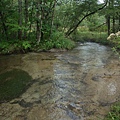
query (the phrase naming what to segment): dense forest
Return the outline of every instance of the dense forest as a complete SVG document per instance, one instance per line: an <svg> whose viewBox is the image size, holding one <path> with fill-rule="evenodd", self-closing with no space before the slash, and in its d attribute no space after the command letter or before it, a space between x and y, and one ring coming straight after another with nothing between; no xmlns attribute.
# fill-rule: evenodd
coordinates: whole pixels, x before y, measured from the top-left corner
<svg viewBox="0 0 120 120"><path fill-rule="evenodd" d="M74 44L73 40L77 40L81 41L88 40L97 40L97 42L101 39L105 42L106 37L107 39L107 34L115 33L120 30L120 0L105 0L104 3L100 3L100 1L96 0L1 0L0 5L0 53L4 54L8 53L6 54L17 52L37 51L48 50L52 48L62 48L69 49L73 48L75 44ZM98 35L98 39L94 36Z"/></svg>

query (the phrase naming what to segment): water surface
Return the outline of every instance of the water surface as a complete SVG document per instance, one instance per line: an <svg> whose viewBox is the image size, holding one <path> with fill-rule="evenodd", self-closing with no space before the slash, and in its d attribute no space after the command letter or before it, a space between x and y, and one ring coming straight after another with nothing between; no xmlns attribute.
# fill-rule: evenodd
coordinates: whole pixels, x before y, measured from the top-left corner
<svg viewBox="0 0 120 120"><path fill-rule="evenodd" d="M35 82L31 85L27 91L18 98L14 99L8 103L4 103L0 104L0 119L3 120L96 120L104 117L109 110L109 106L116 101L120 100L120 83L119 79L120 75L120 63L117 57L113 53L110 48L105 46L94 43L89 42L84 44L78 43L78 47L70 51L49 53L31 53L22 55L0 56L0 72L2 73L8 70L16 68L21 69L29 73L32 77Z"/></svg>

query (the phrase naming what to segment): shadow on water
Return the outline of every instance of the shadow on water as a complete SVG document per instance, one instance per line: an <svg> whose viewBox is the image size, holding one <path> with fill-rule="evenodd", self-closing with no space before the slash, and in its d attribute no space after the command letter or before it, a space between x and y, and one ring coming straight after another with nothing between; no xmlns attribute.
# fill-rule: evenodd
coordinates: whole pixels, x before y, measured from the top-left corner
<svg viewBox="0 0 120 120"><path fill-rule="evenodd" d="M88 43L82 44L78 43L78 47L77 47L71 51L52 53L31 53L24 55L11 56L7 59L3 57L0 59L0 63L2 66L1 71L8 69L17 68L21 69L29 73L34 79L38 79L27 91L18 98L11 101L7 103L0 105L1 110L0 111L0 118L6 120L10 117L11 119L22 120L26 119L29 120L93 120L102 119L106 114L109 110L109 105L119 100L120 93L119 86L120 88L119 75L119 67L120 63L118 59L114 57L114 55L110 48L94 43ZM4 66L3 63L7 63ZM10 108L12 110L9 112Z"/></svg>

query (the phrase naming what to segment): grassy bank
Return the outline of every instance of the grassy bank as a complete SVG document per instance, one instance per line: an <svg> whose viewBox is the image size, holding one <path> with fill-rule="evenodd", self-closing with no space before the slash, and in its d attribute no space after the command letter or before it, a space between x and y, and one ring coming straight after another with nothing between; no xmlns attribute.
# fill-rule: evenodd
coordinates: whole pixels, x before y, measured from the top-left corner
<svg viewBox="0 0 120 120"><path fill-rule="evenodd" d="M71 40L70 39L65 37L65 35L61 32L57 32L59 31L55 32L48 38L50 39L47 39L41 40L39 44L38 43L37 41L31 38L32 39L26 40L12 40L6 41L4 40L0 41L0 54L5 54L20 53L25 53L29 52L33 51L31 52L47 51L53 48L62 49L66 49L68 50L74 48L75 44L75 42Z"/></svg>
<svg viewBox="0 0 120 120"><path fill-rule="evenodd" d="M93 32L88 31L84 32L77 32L72 35L72 39L73 39L78 42L78 41L81 42L87 42L85 41L89 42L88 41L99 43L106 45L110 44L109 43L107 40L107 33L103 32Z"/></svg>
<svg viewBox="0 0 120 120"><path fill-rule="evenodd" d="M93 42L100 43L101 44L110 46L115 53L119 54L120 50L120 35L119 37L115 37L115 38L111 40L107 40L108 35L107 34L106 32L93 32L87 31L85 32L77 32L75 33L71 36L74 41L81 42Z"/></svg>
<svg viewBox="0 0 120 120"><path fill-rule="evenodd" d="M115 104L111 106L111 110L105 118L104 120L120 120L120 101L119 103L115 103Z"/></svg>

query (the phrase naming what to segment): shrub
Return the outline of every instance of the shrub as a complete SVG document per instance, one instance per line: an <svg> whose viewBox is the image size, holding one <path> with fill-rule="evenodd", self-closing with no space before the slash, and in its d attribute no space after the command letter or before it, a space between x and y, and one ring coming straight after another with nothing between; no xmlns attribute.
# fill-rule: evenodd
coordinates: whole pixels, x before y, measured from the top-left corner
<svg viewBox="0 0 120 120"><path fill-rule="evenodd" d="M52 42L54 43L54 47L57 48L68 49L72 49L75 45L75 43L71 40L65 37L63 33L61 32L54 32L51 37Z"/></svg>
<svg viewBox="0 0 120 120"><path fill-rule="evenodd" d="M32 40L13 40L1 42L0 47L0 53L3 54L22 53L20 52L25 53L31 51L37 51L48 50L53 48L64 49L72 49L75 45L75 43L69 39L64 36L64 33L56 31L49 37L51 38L47 39L46 39L42 41L41 41L39 45L37 43L34 39L34 41Z"/></svg>
<svg viewBox="0 0 120 120"><path fill-rule="evenodd" d="M71 40L65 37L63 33L61 32L57 32L59 31L55 32L51 35L50 39L46 40L44 40L44 41L40 43L40 49L47 50L51 49L51 48L66 49L72 49L75 45L75 43Z"/></svg>

